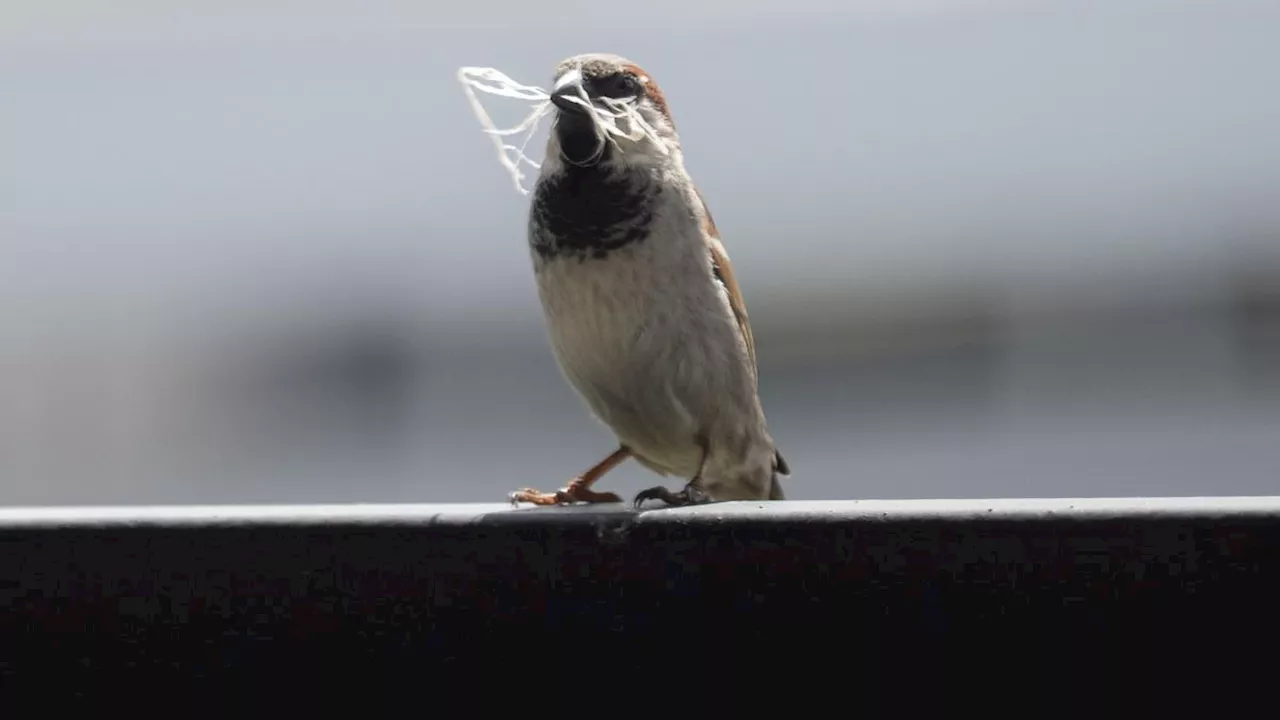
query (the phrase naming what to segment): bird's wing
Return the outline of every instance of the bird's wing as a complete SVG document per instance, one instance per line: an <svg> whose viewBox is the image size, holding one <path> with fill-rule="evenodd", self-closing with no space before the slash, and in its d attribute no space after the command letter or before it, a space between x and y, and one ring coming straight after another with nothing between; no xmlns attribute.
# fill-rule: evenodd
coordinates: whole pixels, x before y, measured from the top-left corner
<svg viewBox="0 0 1280 720"><path fill-rule="evenodd" d="M703 237L707 238L707 249L712 257L712 271L727 292L729 305L733 310L733 319L737 319L737 328L742 334L742 342L746 342L746 352L751 362L751 382L759 383L759 371L755 365L755 338L751 337L751 323L746 316L746 301L742 299L742 289L737 284L737 278L733 276L733 264L728 261L728 254L716 228L716 220L712 220L712 214L702 193L695 186L694 191L703 206ZM774 448L773 453L773 469L784 475L791 475L791 467L782 456L781 452ZM783 500L782 488L775 477L770 500Z"/></svg>
<svg viewBox="0 0 1280 720"><path fill-rule="evenodd" d="M757 369L754 342L744 299L734 273L732 265L706 203L700 192L695 187L695 192L703 207L704 215L704 232L715 276L726 289L730 305L747 348L753 381L756 381Z"/></svg>
<svg viewBox="0 0 1280 720"><path fill-rule="evenodd" d="M700 192L695 187L695 192L704 210L704 233L715 277L725 287L730 305L747 349L753 383L758 383L758 371L753 337L743 296L733 271L732 265L706 203ZM776 472L785 475L790 475L791 471L787 462L775 447L774 465ZM770 499L780 500L784 499L781 488L775 479Z"/></svg>

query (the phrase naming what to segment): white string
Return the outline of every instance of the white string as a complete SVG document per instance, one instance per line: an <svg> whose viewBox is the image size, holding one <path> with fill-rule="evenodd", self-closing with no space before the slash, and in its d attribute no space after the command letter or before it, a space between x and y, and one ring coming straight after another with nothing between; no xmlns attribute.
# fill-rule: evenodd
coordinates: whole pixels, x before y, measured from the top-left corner
<svg viewBox="0 0 1280 720"><path fill-rule="evenodd" d="M527 156L524 150L535 132L538 121L552 110L547 94L539 88L521 85L494 68L462 67L458 71L457 75L474 113L487 134L492 137L501 164L511 175L517 191L524 195L529 194L522 184L524 174L520 166L521 161L539 170L540 164ZM503 130L496 127L475 93L476 89L495 95L536 102L534 109L514 128ZM527 135L518 147L501 141L502 136L514 135L526 131ZM509 151L514 151L514 159L509 155Z"/></svg>
<svg viewBox="0 0 1280 720"><path fill-rule="evenodd" d="M540 165L524 152L541 119L552 112L549 94L540 87L521 84L494 68L474 67L460 67L457 75L474 113L484 130L493 140L501 164L510 174L518 192L525 196L530 192L521 184L525 176L521 168L522 163L540 170ZM560 77L558 88L573 83L577 93L565 98L588 109L598 135L618 148L617 137L634 142L647 137L660 152L667 154L668 148L653 128L639 113L637 97L617 98L600 98L607 108L592 103L583 86L581 70L570 70ZM493 95L536 103L531 112L515 127L504 129L497 128L476 95L476 90ZM515 135L523 132L527 134L518 146L502 141L503 137ZM617 121L627 119L629 130L624 131Z"/></svg>

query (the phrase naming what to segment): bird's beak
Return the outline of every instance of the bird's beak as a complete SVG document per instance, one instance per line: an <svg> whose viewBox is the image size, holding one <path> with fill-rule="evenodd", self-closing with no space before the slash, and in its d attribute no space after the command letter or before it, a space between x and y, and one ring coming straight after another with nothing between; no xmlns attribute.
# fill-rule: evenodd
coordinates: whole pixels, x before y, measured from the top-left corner
<svg viewBox="0 0 1280 720"><path fill-rule="evenodd" d="M569 99L575 97L579 99L585 94L581 83L582 77L580 72L575 69L566 72L557 80L549 99L561 111L569 113L585 114L588 108Z"/></svg>

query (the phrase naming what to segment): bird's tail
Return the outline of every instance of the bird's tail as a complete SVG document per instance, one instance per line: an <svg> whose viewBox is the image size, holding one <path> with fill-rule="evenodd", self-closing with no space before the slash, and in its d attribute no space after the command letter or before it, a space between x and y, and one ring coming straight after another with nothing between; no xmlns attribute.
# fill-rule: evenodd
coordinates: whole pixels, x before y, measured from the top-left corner
<svg viewBox="0 0 1280 720"><path fill-rule="evenodd" d="M788 464L781 454L775 450L774 469L769 497L770 500L785 500L785 495L783 490L779 481L779 475L786 476L790 476L790 469Z"/></svg>

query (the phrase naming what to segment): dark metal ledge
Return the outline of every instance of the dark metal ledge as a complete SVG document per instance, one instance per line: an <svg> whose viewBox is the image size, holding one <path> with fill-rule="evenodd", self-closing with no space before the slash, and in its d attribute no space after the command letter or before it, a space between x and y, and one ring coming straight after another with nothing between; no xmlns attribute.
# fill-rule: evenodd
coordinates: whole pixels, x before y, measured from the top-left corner
<svg viewBox="0 0 1280 720"><path fill-rule="evenodd" d="M1172 682L1203 688L1207 677L1228 678L1234 687L1270 666L1239 659L1280 637L1280 497L739 503L637 513L625 508L513 508L503 505L77 508L0 509L0 689L7 695L56 683L67 694L175 693L249 702L252 692L311 698L376 689L378 699L456 692L481 679L531 687L577 682L578 675L610 677L609 693L628 682L669 682L677 694L702 689L779 687L794 679L844 693L882 693L893 687L979 687L992 682L1060 694L1065 677L1088 677L1092 695L1167 693Z"/></svg>

